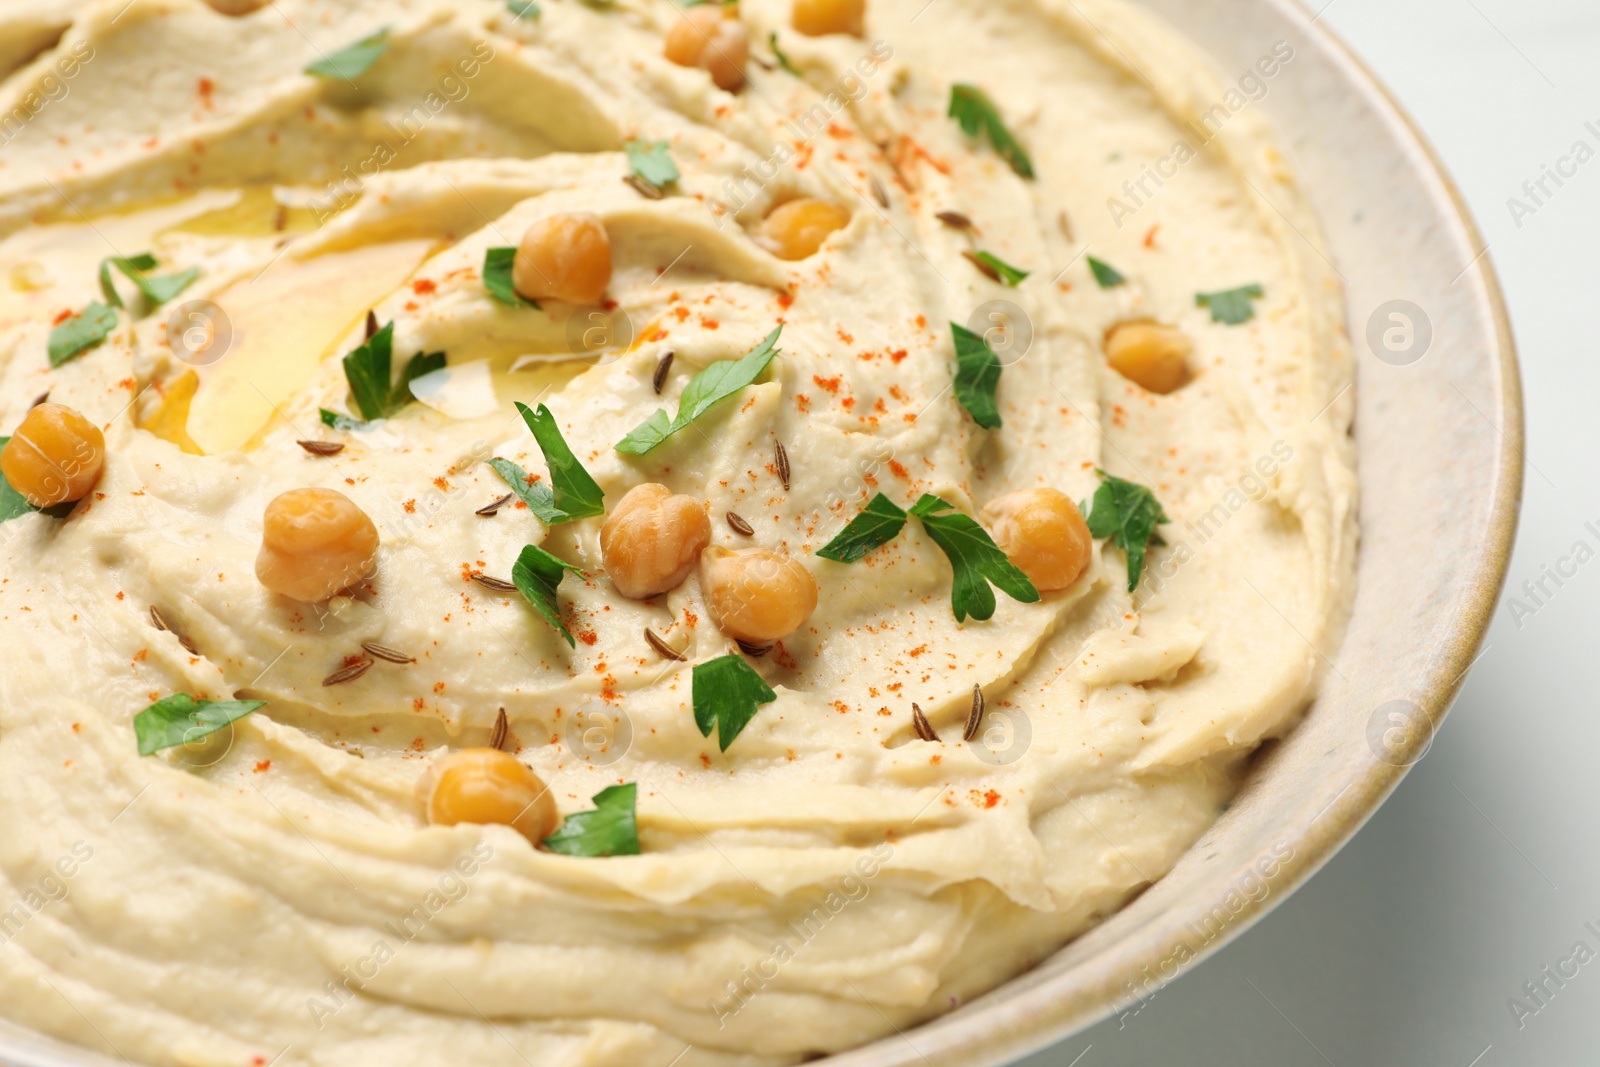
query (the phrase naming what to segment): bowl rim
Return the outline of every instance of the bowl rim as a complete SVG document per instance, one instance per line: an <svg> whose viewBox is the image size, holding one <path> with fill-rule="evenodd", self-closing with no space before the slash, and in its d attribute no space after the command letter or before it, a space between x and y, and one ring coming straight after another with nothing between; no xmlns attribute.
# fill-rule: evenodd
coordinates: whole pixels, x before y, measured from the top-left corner
<svg viewBox="0 0 1600 1067"><path fill-rule="evenodd" d="M1304 884L1354 836L1424 754L1477 659L1505 583L1520 513L1524 476L1524 413L1518 356L1503 292L1487 246L1461 191L1419 125L1364 60L1302 0L1265 0L1266 4L1318 35L1350 76L1352 89L1366 90L1426 169L1418 168L1447 194L1451 221L1477 257L1460 275L1475 277L1482 286L1482 306L1495 326L1492 343L1485 337L1490 376L1497 371L1501 421L1480 550L1467 560L1454 628L1444 654L1422 671L1414 702L1426 716L1431 728L1410 732L1406 743L1391 752L1393 762L1375 759L1294 844L1294 851L1273 876L1274 891L1259 898L1247 897L1227 926L1182 964L1186 972L1238 938ZM948 1017L936 1043L913 1043L910 1037L939 1023L941 1018L817 1062L842 1067L888 1067L921 1063L927 1067L998 1067L1048 1047L1112 1015L1117 1001L1107 982L1098 995L1073 997L1064 994L1080 984L1081 974L1068 969L1005 1001L977 1007L961 1021ZM1170 957L1182 917L1175 915L1154 921L1099 956L1103 975L1117 982ZM909 1048L906 1056L871 1056L896 1037ZM998 995L1029 972L1022 972L984 995Z"/></svg>

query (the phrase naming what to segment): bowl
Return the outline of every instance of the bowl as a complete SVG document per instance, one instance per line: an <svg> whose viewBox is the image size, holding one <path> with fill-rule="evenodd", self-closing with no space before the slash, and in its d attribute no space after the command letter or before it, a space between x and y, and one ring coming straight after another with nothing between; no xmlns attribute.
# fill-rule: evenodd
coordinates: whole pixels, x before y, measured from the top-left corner
<svg viewBox="0 0 1600 1067"><path fill-rule="evenodd" d="M1229 809L1166 876L1123 909L1033 969L926 1025L817 1062L832 1067L989 1067L1023 1056L1113 1013L1131 1009L1249 927L1313 874L1351 837L1425 752L1477 654L1506 572L1519 506L1522 476L1522 418L1517 367L1507 318L1486 250L1454 187L1421 136L1360 61L1308 12L1289 0L1143 0L1194 40L1226 70L1247 70L1272 42L1287 40L1296 51L1260 102L1320 211L1331 258L1346 279L1350 335L1358 356L1356 425L1361 493L1357 593L1346 637L1304 722L1282 742L1265 747ZM9 1067L92 1067L113 1061L0 1021L0 1063Z"/></svg>

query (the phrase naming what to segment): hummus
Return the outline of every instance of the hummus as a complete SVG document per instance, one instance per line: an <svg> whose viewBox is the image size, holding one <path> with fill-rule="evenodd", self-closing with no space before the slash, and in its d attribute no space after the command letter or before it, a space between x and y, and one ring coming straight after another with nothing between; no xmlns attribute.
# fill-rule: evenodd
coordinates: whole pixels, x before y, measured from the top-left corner
<svg viewBox="0 0 1600 1067"><path fill-rule="evenodd" d="M788 0L743 0L751 57L739 92L663 58L662 38L684 15L671 1L285 0L239 18L190 0L0 4L0 427L9 434L43 393L104 428L105 472L69 517L27 513L0 525L0 806L0 1012L29 1027L148 1064L786 1064L862 1044L953 1009L1034 963L1160 878L1227 805L1256 746L1293 728L1336 647L1353 576L1355 483L1342 297L1311 212L1252 101L1294 52L1280 42L1253 69L1226 77L1169 28L1121 0L869 0L864 35L795 33ZM811 572L819 605L803 628L748 664L776 691L726 750L695 726L690 669L728 652L695 575L654 600L624 599L604 574L597 517L546 528L520 501L477 515L508 490L487 459L548 471L513 402L546 406L609 504L646 481L705 502L715 547L780 549ZM1169 517L1131 594L1123 549L1098 539L1084 577L1029 604L1000 593L992 619L955 619L951 565L918 523L853 565L815 554L879 491L903 508L932 493L972 516L1002 492L1041 486L1092 499L1103 471L1149 487ZM513 751L573 814L605 787L636 782L639 854L586 859L536 848L507 825L428 825L416 784L444 751L487 744L503 708ZM254 575L266 502L308 485L341 490L373 519L382 540L375 578L346 595L307 605L267 592ZM570 210L603 220L616 267L602 305L517 307L488 294L483 263L542 217ZM393 329L395 357L443 351L449 361L397 415L356 429L325 425L318 411L354 413L340 356L361 344L367 310ZM130 298L103 342L52 367L51 331L97 299L101 261L146 253L195 282L157 308ZM748 354L781 322L780 353L757 380L646 455L613 447L707 366ZM1104 333L1133 319L1174 326L1192 341L1187 385L1157 396L1109 368ZM139 756L132 716L173 693L267 703L201 743ZM978 427L952 391L952 321L982 333L1001 320L997 430ZM850 220L806 260L783 261L757 238L769 210L802 194L844 207ZM492 587L531 543L580 568L558 591L572 646L517 594ZM945 114L953 83L980 86L1033 163L1031 180ZM651 197L629 182L628 140L665 141L680 176ZM352 77L305 73L382 29L380 57ZM1195 298L1253 285L1240 322ZM402 654L331 685L367 643ZM979 250L1029 274L1012 288L969 261ZM988 704L974 740L962 741L975 684Z"/></svg>

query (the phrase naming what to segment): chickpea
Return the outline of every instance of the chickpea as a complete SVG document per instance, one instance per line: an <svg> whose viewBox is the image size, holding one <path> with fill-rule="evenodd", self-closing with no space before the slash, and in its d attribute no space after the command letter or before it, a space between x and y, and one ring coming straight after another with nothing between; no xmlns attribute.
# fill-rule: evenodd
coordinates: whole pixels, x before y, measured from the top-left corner
<svg viewBox="0 0 1600 1067"><path fill-rule="evenodd" d="M101 430L74 409L60 404L41 403L29 411L0 453L0 468L9 484L38 509L81 499L93 488L103 471L105 444Z"/></svg>
<svg viewBox="0 0 1600 1067"><path fill-rule="evenodd" d="M850 219L850 213L842 207L812 198L799 198L785 202L768 214L762 224L762 234L779 258L792 261L807 258L816 253L829 235L847 225Z"/></svg>
<svg viewBox="0 0 1600 1067"><path fill-rule="evenodd" d="M761 549L734 551L716 547L708 549L701 557L701 583L714 621L726 634L738 640L760 644L776 641L793 633L809 619L818 602L818 586L804 565L780 552Z"/></svg>
<svg viewBox="0 0 1600 1067"><path fill-rule="evenodd" d="M685 10L666 36L664 54L668 60L681 66L702 68L709 73L714 84L728 92L737 91L745 82L744 70L749 58L748 33L735 11L722 4L708 3Z"/></svg>
<svg viewBox="0 0 1600 1067"><path fill-rule="evenodd" d="M514 289L524 298L535 301L551 299L573 304L591 304L601 301L612 274L611 247L608 232L599 217L588 213L568 213L549 216L534 222L524 233L513 261L512 279Z"/></svg>
<svg viewBox="0 0 1600 1067"><path fill-rule="evenodd" d="M1106 334L1104 348L1111 367L1130 381L1153 393L1168 394L1185 384L1189 377L1186 359L1193 349L1192 341L1181 330L1149 321L1130 321L1113 326Z"/></svg>
<svg viewBox="0 0 1600 1067"><path fill-rule="evenodd" d="M997 545L1041 592L1063 589L1073 584L1088 566L1092 547L1092 539L1086 521L1072 500L1065 494L1053 488L1034 488L1012 492L990 502L983 510L983 516Z"/></svg>
<svg viewBox="0 0 1600 1067"><path fill-rule="evenodd" d="M865 31L864 23L866 0L794 0L792 12L792 24L797 31L808 36L820 36L839 33L862 37Z"/></svg>
<svg viewBox="0 0 1600 1067"><path fill-rule="evenodd" d="M419 783L427 817L431 825L482 824L509 825L536 845L555 831L561 822L554 800L544 782L531 769L510 754L491 748L472 748L451 753L436 761Z"/></svg>
<svg viewBox="0 0 1600 1067"><path fill-rule="evenodd" d="M605 567L619 593L633 599L645 599L675 589L694 568L701 553L711 540L710 522L703 504L691 496L674 494L666 486L648 482L630 489L613 509L601 528L600 543Z"/></svg>
<svg viewBox="0 0 1600 1067"><path fill-rule="evenodd" d="M273 592L306 602L321 601L373 574L380 537L371 519L353 501L333 489L305 488L284 492L272 500L265 509L262 547L256 560L256 574L262 585Z"/></svg>

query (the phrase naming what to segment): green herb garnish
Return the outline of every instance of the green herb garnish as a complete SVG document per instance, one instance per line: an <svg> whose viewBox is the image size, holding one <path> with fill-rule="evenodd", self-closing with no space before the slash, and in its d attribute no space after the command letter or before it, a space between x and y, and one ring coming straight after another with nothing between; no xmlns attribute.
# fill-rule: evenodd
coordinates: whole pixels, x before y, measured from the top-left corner
<svg viewBox="0 0 1600 1067"><path fill-rule="evenodd" d="M996 152L1022 177L1031 179L1035 176L1030 158L1005 125L992 101L982 89L967 84L954 84L951 89L948 116L956 119L967 136L977 137L982 132L986 133Z"/></svg>
<svg viewBox="0 0 1600 1067"><path fill-rule="evenodd" d="M1088 264L1095 279L1100 288L1107 289L1121 285L1126 282L1126 277L1115 268L1092 256L1087 257Z"/></svg>
<svg viewBox="0 0 1600 1067"><path fill-rule="evenodd" d="M102 343L117 326L118 316L115 310L99 302L90 302L83 311L74 314L53 328L49 336L47 352L51 366L58 367L85 351Z"/></svg>
<svg viewBox="0 0 1600 1067"><path fill-rule="evenodd" d="M556 597L557 590L565 574L569 571L587 579L584 572L536 546L530 545L523 549L512 569L512 580L519 591L545 620L562 635L570 647L575 647L576 641L562 620Z"/></svg>
<svg viewBox="0 0 1600 1067"><path fill-rule="evenodd" d="M1234 289L1210 293L1197 293L1195 297L1196 306L1210 308L1212 321L1237 326L1252 319L1255 312L1252 300L1262 298L1265 292L1260 284L1252 284Z"/></svg>
<svg viewBox="0 0 1600 1067"><path fill-rule="evenodd" d="M1021 603L1039 602L1040 594L1023 572L1012 564L980 524L970 516L954 511L954 505L936 496L924 494L909 512L918 516L929 536L948 558L953 568L952 606L958 622L963 622L968 615L979 621L990 620L997 606L990 582Z"/></svg>
<svg viewBox="0 0 1600 1067"><path fill-rule="evenodd" d="M873 497L862 511L848 523L844 529L816 553L820 557L842 563L854 563L900 534L907 520L907 512L896 505L881 491Z"/></svg>
<svg viewBox="0 0 1600 1067"><path fill-rule="evenodd" d="M1170 522L1153 491L1144 486L1112 476L1097 468L1102 481L1093 498L1092 509L1086 516L1091 535L1097 538L1111 537L1116 546L1123 549L1126 556L1129 593L1134 591L1141 575L1147 547L1150 543L1164 544L1157 530L1158 525Z"/></svg>
<svg viewBox="0 0 1600 1067"><path fill-rule="evenodd" d="M360 431L368 428L368 424L348 416L323 408L319 408L320 417L323 424L331 428L343 431Z"/></svg>
<svg viewBox="0 0 1600 1067"><path fill-rule="evenodd" d="M145 273L157 267L157 260L149 252L131 257L109 257L101 262L98 274L101 291L108 305L115 308L124 307L123 302L112 281L110 269L114 266L135 284L152 308L164 303L180 293L197 279L200 273L198 268L192 268L173 274L152 277Z"/></svg>
<svg viewBox="0 0 1600 1067"><path fill-rule="evenodd" d="M981 621L991 618L997 606L990 582L1023 604L1037 602L1041 596L1028 578L1008 560L983 527L971 517L954 510L954 505L934 495L924 494L908 513L879 492L842 532L816 553L821 557L851 564L899 535L910 515L918 516L930 538L945 554L953 567L952 606L958 623L970 616Z"/></svg>
<svg viewBox="0 0 1600 1067"><path fill-rule="evenodd" d="M991 253L983 251L979 251L972 254L975 259L990 268L1005 285L1016 288L1031 272L1019 269L1006 263Z"/></svg>
<svg viewBox="0 0 1600 1067"><path fill-rule="evenodd" d="M771 31L769 38L769 45L779 66L796 77L803 79L804 75L801 71L789 58L779 46L776 31Z"/></svg>
<svg viewBox="0 0 1600 1067"><path fill-rule="evenodd" d="M545 405L541 404L535 413L518 401L516 406L540 447L551 475L551 485L535 481L518 465L508 460L496 458L488 460L488 464L529 507L538 518L550 526L604 513L603 491L576 458L565 441L553 416Z"/></svg>
<svg viewBox="0 0 1600 1067"><path fill-rule="evenodd" d="M1000 379L1002 368L998 355L992 350L982 336L952 321L951 326L957 365L954 381L954 390L957 400L979 426L997 430L1002 424L995 396Z"/></svg>
<svg viewBox="0 0 1600 1067"><path fill-rule="evenodd" d="M541 6L534 0L507 0L506 9L516 18L520 20L536 20L542 12Z"/></svg>
<svg viewBox="0 0 1600 1067"><path fill-rule="evenodd" d="M732 654L695 665L692 672L692 703L696 723L703 736L709 737L713 727L717 727L720 749L724 752L755 715L760 705L776 700L776 694L741 656Z"/></svg>
<svg viewBox="0 0 1600 1067"><path fill-rule="evenodd" d="M387 39L389 28L384 28L305 67L305 73L322 77L343 79L352 81L363 74L392 47Z"/></svg>
<svg viewBox="0 0 1600 1067"><path fill-rule="evenodd" d="M781 325L773 329L756 348L740 359L712 364L694 375L681 394L677 416L669 420L664 409L658 409L643 423L632 430L615 447L616 451L626 454L641 455L648 453L716 405L754 382L778 352L775 346L782 329Z"/></svg>
<svg viewBox="0 0 1600 1067"><path fill-rule="evenodd" d="M680 179L680 173L670 153L670 144L666 141L649 141L638 139L625 141L623 146L632 175L658 188L658 189Z"/></svg>
<svg viewBox="0 0 1600 1067"><path fill-rule="evenodd" d="M565 855L583 857L602 857L640 854L636 817L636 782L607 787L592 798L596 809L567 816L560 828L542 842L547 849Z"/></svg>
<svg viewBox="0 0 1600 1067"><path fill-rule="evenodd" d="M352 396L357 408L368 422L392 416L412 402L411 382L418 377L446 367L445 353L415 354L407 363L397 383L392 381L392 346L394 323L390 322L373 334L360 346L343 357L343 365Z"/></svg>
<svg viewBox="0 0 1600 1067"><path fill-rule="evenodd" d="M266 701L222 701L198 700L186 694L178 693L152 704L132 717L140 756L146 756L160 750L186 744L217 731L264 705Z"/></svg>
<svg viewBox="0 0 1600 1067"><path fill-rule="evenodd" d="M492 298L509 305L539 309L539 304L520 295L513 285L513 267L517 250L513 247L491 247L486 250L482 276L485 287Z"/></svg>

